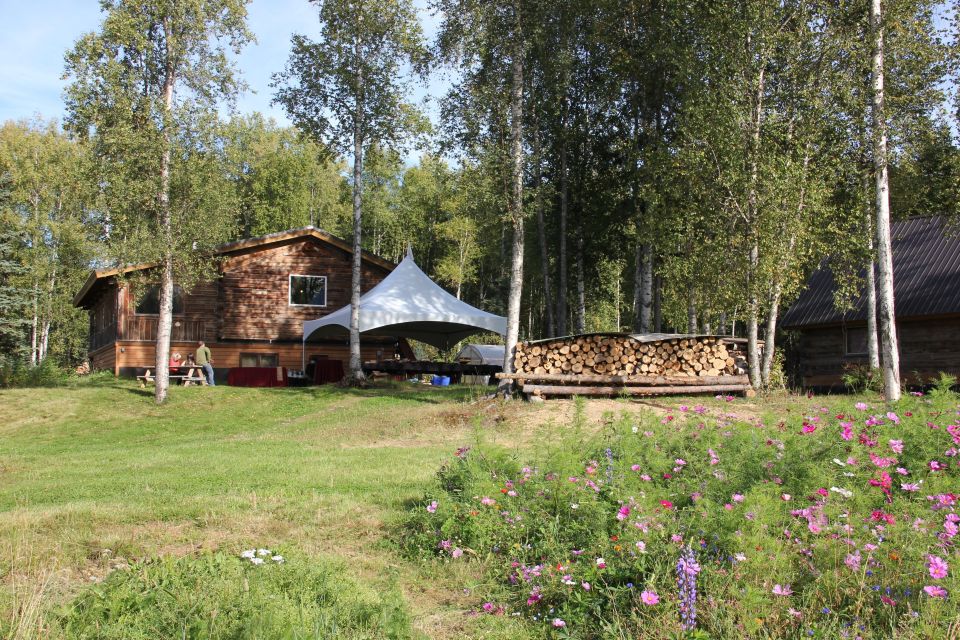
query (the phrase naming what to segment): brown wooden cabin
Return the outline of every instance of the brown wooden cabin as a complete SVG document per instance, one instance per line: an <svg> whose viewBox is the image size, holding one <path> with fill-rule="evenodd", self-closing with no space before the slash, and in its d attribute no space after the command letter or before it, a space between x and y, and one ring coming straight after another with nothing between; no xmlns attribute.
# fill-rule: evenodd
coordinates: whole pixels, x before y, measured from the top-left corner
<svg viewBox="0 0 960 640"><path fill-rule="evenodd" d="M170 352L178 351L185 357L196 350L198 340L204 340L212 353L218 380L225 379L229 368L255 366L302 368L302 323L343 307L350 302L352 248L349 243L314 227L307 227L229 243L217 248L219 279L202 283L187 291L176 290ZM112 370L115 375L136 375L139 369L154 366L158 303L156 286L138 293L131 284L118 282L119 269L94 270L74 299L74 305L89 310L89 359L93 370ZM315 356L343 360L345 370L349 356L348 338L306 342L306 361ZM362 257L362 284L364 293L378 283L397 265L365 251ZM393 358L396 339L371 337L361 341L362 359ZM413 357L408 344L402 339L399 344L403 357ZM124 269L124 274L152 268L156 265L140 265Z"/></svg>
<svg viewBox="0 0 960 640"><path fill-rule="evenodd" d="M901 378L907 383L922 384L944 372L960 377L960 228L948 225L945 219L936 216L895 222L892 226L895 310L899 345ZM841 388L844 369L854 366L868 366L866 332L866 293L862 293L848 312L837 311L834 302L835 283L828 261L810 277L805 289L783 317L781 327L800 333L792 365L804 387Z"/></svg>

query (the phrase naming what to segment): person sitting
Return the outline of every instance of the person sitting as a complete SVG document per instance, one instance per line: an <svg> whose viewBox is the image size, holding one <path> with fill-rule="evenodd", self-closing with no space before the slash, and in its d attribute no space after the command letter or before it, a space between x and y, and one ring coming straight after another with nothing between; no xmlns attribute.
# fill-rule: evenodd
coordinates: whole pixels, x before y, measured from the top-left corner
<svg viewBox="0 0 960 640"><path fill-rule="evenodd" d="M171 370L179 369L181 365L183 360L181 355L179 352L175 352L171 355L169 366Z"/></svg>

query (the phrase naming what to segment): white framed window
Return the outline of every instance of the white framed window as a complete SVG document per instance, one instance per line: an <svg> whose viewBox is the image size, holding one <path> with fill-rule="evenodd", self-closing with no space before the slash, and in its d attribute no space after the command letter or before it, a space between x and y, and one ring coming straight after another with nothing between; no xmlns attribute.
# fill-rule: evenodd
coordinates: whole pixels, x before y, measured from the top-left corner
<svg viewBox="0 0 960 640"><path fill-rule="evenodd" d="M327 276L292 274L289 277L289 306L325 307L327 303Z"/></svg>

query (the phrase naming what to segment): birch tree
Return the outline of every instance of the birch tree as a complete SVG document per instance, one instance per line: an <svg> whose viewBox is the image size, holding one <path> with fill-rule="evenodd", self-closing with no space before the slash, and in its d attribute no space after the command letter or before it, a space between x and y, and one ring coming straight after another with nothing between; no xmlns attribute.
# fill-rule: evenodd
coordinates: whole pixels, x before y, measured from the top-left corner
<svg viewBox="0 0 960 640"><path fill-rule="evenodd" d="M353 254L352 258L349 381L359 384L365 381L361 366L359 327L361 284L364 153L374 144L393 150L424 127L417 110L407 101L409 69L422 69L426 62L426 53L416 12L410 0L385 0L376 4L357 0L312 0L318 11L321 38L316 42L300 34L293 36L291 53L285 70L274 75L272 86L276 88L275 101L281 105L300 129L337 152L352 156Z"/></svg>
<svg viewBox="0 0 960 640"><path fill-rule="evenodd" d="M122 265L139 262L156 263L159 304L155 349L156 403L165 402L169 383L168 365L175 279L188 286L203 272L210 276L210 265L202 257L209 248L228 236L230 225L223 225L224 204L211 181L213 125L219 103L233 104L242 87L228 53L237 54L252 37L246 26L246 0L145 0L101 0L105 17L98 31L84 35L68 53L65 77L72 81L65 94L69 125L79 136L91 138L98 162L95 179L101 186L101 206L107 213L107 227L115 261Z"/></svg>

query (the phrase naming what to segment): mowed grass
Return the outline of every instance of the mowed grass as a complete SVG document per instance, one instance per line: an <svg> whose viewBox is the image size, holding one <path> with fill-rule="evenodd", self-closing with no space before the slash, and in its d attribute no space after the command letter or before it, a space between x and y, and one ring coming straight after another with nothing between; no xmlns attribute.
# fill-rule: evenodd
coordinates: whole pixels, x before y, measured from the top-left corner
<svg viewBox="0 0 960 640"><path fill-rule="evenodd" d="M150 392L128 382L102 379L61 388L0 391L0 610L9 633L55 634L54 610L87 583L99 581L115 567L156 556L181 556L205 550L236 552L252 547L282 546L315 557L342 561L355 578L374 585L399 580L413 612L416 627L436 638L466 632L462 584L470 580L462 571L436 576L433 569L402 561L389 538L389 524L418 497L457 446L470 443L476 417L488 421L488 436L522 440L521 427L496 416L504 408L488 403L469 403L478 393L467 388L439 389L398 385L357 391L326 387L302 389L172 388L168 404L156 407Z"/></svg>

